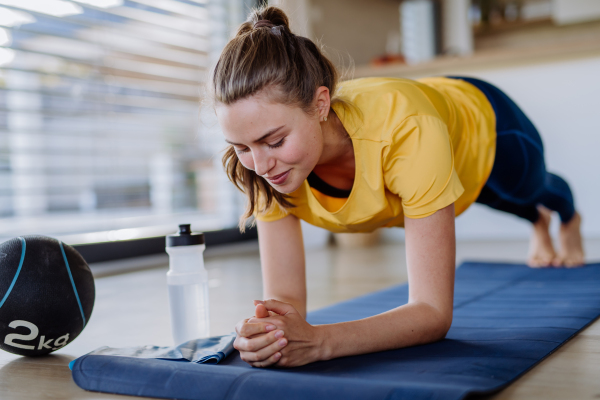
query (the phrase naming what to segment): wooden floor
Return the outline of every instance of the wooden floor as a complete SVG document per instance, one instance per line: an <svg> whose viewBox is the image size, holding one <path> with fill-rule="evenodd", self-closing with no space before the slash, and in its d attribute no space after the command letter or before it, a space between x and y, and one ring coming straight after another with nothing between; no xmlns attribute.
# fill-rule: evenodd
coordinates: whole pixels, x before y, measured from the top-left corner
<svg viewBox="0 0 600 400"><path fill-rule="evenodd" d="M86 329L75 341L53 355L40 358L24 358L4 352L0 352L0 396L1 400L46 399L123 399L128 397L87 392L78 388L73 381L67 365L69 361L101 346L121 347L147 344L171 345L165 274L166 267L152 269L96 279L96 301L94 311ZM309 251L307 257L309 309L315 309L406 281L405 251L402 244L387 244L363 249L325 248ZM596 322L586 329L508 388L491 398L497 399L600 399L600 322ZM254 248L245 253L213 257L207 260L210 281L211 315L211 335L230 333L237 321L253 314L252 299L261 299L261 280L258 254ZM465 259L520 261L525 260L528 243L521 241L508 242L462 242L458 244L457 258L459 263ZM586 247L590 260L600 260L600 240L586 242Z"/></svg>

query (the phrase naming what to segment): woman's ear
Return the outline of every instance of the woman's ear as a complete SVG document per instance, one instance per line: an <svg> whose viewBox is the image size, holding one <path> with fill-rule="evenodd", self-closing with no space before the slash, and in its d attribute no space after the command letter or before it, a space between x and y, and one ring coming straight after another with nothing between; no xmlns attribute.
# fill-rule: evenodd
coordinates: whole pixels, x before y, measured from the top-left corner
<svg viewBox="0 0 600 400"><path fill-rule="evenodd" d="M326 86L321 86L317 88L315 96L318 119L321 121L326 120L329 114L330 106L330 95L329 90Z"/></svg>

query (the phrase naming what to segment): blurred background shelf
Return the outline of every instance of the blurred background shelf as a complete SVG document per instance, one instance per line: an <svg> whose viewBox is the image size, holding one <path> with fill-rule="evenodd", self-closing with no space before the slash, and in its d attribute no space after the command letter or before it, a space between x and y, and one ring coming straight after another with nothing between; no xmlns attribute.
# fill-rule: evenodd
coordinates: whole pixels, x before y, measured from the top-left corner
<svg viewBox="0 0 600 400"><path fill-rule="evenodd" d="M588 23L583 26L572 26L568 27L572 34L566 38L561 35L562 29L545 22L535 27L529 26L523 31L514 31L498 33L489 33L475 41L477 51L468 57L446 56L439 56L431 61L414 65L394 64L383 66L356 66L354 73L354 78L376 76L418 77L432 75L441 75L459 71L493 68L500 68L521 65L545 63L571 59L594 57L600 56L600 22ZM526 36L530 33L536 33L542 37L540 41L532 40L522 40L521 36Z"/></svg>

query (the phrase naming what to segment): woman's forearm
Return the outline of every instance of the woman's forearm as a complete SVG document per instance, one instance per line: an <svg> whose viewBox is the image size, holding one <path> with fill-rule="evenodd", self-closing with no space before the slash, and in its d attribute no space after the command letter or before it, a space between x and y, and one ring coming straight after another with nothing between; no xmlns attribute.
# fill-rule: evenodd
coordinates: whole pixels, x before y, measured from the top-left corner
<svg viewBox="0 0 600 400"><path fill-rule="evenodd" d="M300 314L306 317L306 285L305 258L300 221L294 215L289 215L283 219L272 222L258 221L257 226L258 231L263 283L263 300L274 299L292 304Z"/></svg>
<svg viewBox="0 0 600 400"><path fill-rule="evenodd" d="M315 327L320 331L322 354L323 360L340 357L394 349L433 342L441 339L446 335L451 323L452 315L445 315L427 303L413 302L375 316L359 320L326 325L322 325Z"/></svg>
<svg viewBox="0 0 600 400"><path fill-rule="evenodd" d="M306 320L307 308L306 296L303 298L295 298L285 294L272 293L264 291L264 300L272 299L291 304L297 310L299 314L303 316Z"/></svg>

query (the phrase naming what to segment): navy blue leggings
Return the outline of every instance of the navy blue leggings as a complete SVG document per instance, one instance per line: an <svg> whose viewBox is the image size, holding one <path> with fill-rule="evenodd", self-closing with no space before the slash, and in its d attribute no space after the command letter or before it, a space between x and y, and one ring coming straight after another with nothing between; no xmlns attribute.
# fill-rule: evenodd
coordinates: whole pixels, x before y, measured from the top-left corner
<svg viewBox="0 0 600 400"><path fill-rule="evenodd" d="M495 86L477 79L464 77L450 77L471 83L484 93L490 102L495 112L496 118L497 146L495 159L492 171L476 202L519 216L535 223L540 216L536 207L539 203L552 211L557 211L563 224L573 217L575 211L573 196L567 182L557 175L547 172L545 166L542 140L536 128L520 109L508 96Z"/></svg>

